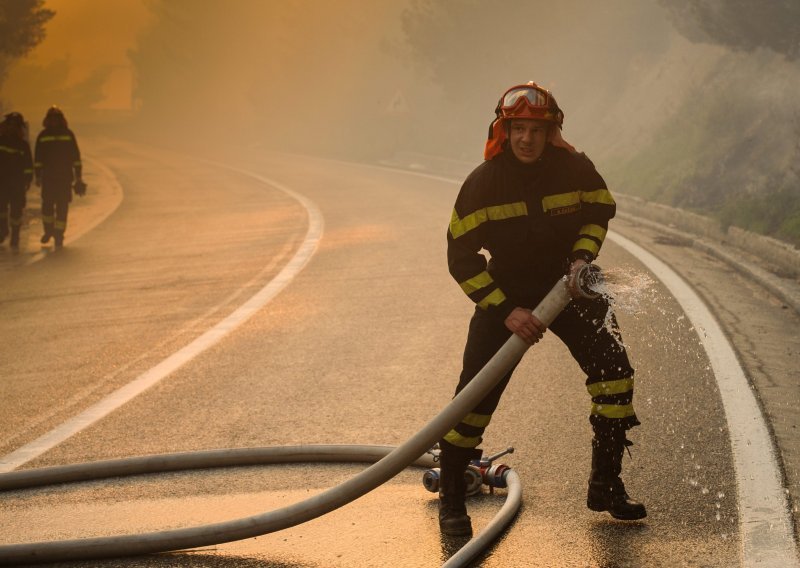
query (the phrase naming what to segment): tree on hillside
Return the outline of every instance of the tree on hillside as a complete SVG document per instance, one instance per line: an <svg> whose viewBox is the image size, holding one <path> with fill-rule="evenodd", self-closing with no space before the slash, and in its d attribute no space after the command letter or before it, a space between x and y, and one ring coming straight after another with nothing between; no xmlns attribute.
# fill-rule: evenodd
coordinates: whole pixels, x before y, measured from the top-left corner
<svg viewBox="0 0 800 568"><path fill-rule="evenodd" d="M713 43L739 50L751 51L760 47L768 48L784 55L791 60L797 60L800 55L800 3L795 0L771 0L767 2L754 2L750 0L659 0L660 4L665 8L677 30L688 39L695 42Z"/></svg>
<svg viewBox="0 0 800 568"><path fill-rule="evenodd" d="M44 24L56 14L51 10L43 8L44 0L0 0L0 52L5 56L20 57L26 54L43 40L45 36Z"/></svg>
<svg viewBox="0 0 800 568"><path fill-rule="evenodd" d="M56 13L51 10L44 8L44 0L0 0L0 86L6 75L8 66L12 60L22 57L44 40L46 32L45 25Z"/></svg>

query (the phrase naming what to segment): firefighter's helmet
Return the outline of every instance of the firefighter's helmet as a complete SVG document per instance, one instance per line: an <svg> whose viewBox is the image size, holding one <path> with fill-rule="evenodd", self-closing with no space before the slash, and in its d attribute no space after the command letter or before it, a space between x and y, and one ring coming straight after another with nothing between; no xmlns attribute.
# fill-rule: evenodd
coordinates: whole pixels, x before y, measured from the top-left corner
<svg viewBox="0 0 800 568"><path fill-rule="evenodd" d="M26 124L23 116L20 112L13 112L7 113L4 117L4 121L6 124L13 125L18 127L22 127Z"/></svg>
<svg viewBox="0 0 800 568"><path fill-rule="evenodd" d="M551 92L539 86L533 80L528 83L512 87L506 91L500 99L495 109L495 118L489 128L489 132L484 151L484 157L487 161L502 152L508 137L507 129L510 119L527 119L542 120L553 123L557 128L551 128L548 137L548 143L576 152L574 148L561 138L560 130L563 124L564 115Z"/></svg>
<svg viewBox="0 0 800 568"><path fill-rule="evenodd" d="M17 112L6 113L3 120L0 124L0 129L3 133L7 133L27 141L28 137L28 125L21 113Z"/></svg>
<svg viewBox="0 0 800 568"><path fill-rule="evenodd" d="M515 118L521 118L543 120L556 123L559 127L563 125L563 114L551 92L537 85L532 80L525 84L515 86L507 90L499 101L495 112L498 118L510 119Z"/></svg>
<svg viewBox="0 0 800 568"><path fill-rule="evenodd" d="M67 125L66 119L62 110L58 106L54 105L48 109L43 121L43 127L54 127L61 126L66 127Z"/></svg>

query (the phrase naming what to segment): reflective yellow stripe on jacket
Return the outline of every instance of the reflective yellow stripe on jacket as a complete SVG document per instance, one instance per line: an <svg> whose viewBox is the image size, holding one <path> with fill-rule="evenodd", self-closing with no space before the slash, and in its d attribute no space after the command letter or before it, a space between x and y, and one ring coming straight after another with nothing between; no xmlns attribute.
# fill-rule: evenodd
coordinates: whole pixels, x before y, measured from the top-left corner
<svg viewBox="0 0 800 568"><path fill-rule="evenodd" d="M456 239L486 222L491 221L502 220L527 215L527 204L523 201L512 203L485 207L477 210L461 218L458 215L455 209L453 210L450 223L450 234Z"/></svg>
<svg viewBox="0 0 800 568"><path fill-rule="evenodd" d="M39 138L39 142L66 141L71 141L74 139L69 135L46 135L48 136L43 136Z"/></svg>
<svg viewBox="0 0 800 568"><path fill-rule="evenodd" d="M580 200L584 203L596 203L608 205L615 205L615 202L609 190L604 188L592 191L587 191L581 192Z"/></svg>
<svg viewBox="0 0 800 568"><path fill-rule="evenodd" d="M581 192L577 191L566 193L561 194L549 195L542 198L542 204L544 212L548 212L554 209L559 209L578 205L581 200Z"/></svg>
<svg viewBox="0 0 800 568"><path fill-rule="evenodd" d="M579 250L588 250L593 256L597 256L599 250L603 243L608 230L601 226L594 224L586 224L579 231L579 238L573 247L573 252Z"/></svg>

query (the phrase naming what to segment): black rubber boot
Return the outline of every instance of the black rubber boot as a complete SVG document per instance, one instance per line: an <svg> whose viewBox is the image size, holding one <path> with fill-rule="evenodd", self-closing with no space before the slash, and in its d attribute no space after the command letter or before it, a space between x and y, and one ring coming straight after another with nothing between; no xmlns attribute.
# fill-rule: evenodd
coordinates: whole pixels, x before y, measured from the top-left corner
<svg viewBox="0 0 800 568"><path fill-rule="evenodd" d="M64 235L63 231L55 231L54 236L55 245L55 249L60 249L63 247Z"/></svg>
<svg viewBox="0 0 800 568"><path fill-rule="evenodd" d="M44 244L48 243L52 236L53 236L52 225L45 224L44 227L44 233L40 240L41 243Z"/></svg>
<svg viewBox="0 0 800 568"><path fill-rule="evenodd" d="M620 477L622 459L626 447L633 444L626 439L624 431L614 436L600 436L596 434L592 442L592 467L589 481L587 501L588 508L594 511L608 511L614 518L624 520L636 520L646 517L646 510L644 505L631 499L627 493Z"/></svg>
<svg viewBox="0 0 800 568"><path fill-rule="evenodd" d="M443 443L440 455L439 525L441 533L450 536L470 536L472 532L471 520L467 513L465 502L467 484L465 478L465 472L470 461L475 455L480 456L480 450L468 449L461 448Z"/></svg>

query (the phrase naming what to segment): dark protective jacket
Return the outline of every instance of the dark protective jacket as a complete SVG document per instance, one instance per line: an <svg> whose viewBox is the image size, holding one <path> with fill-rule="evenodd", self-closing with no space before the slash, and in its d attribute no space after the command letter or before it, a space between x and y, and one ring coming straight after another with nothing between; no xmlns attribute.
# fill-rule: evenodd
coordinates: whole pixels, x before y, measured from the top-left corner
<svg viewBox="0 0 800 568"><path fill-rule="evenodd" d="M449 271L464 292L480 307L505 319L515 307L534 308L567 270L570 261L580 257L590 261L596 257L606 235L609 220L615 215L616 205L602 178L587 157L548 144L540 159L532 164L521 163L509 149L481 164L465 180L457 197L447 234ZM489 262L480 249L489 253Z"/></svg>
<svg viewBox="0 0 800 568"><path fill-rule="evenodd" d="M35 146L35 165L37 177L40 177L44 188L54 185L68 188L74 178L79 177L81 172L81 159L77 141L73 132L67 128L46 128L38 135Z"/></svg>
<svg viewBox="0 0 800 568"><path fill-rule="evenodd" d="M10 134L1 134L0 139L0 188L25 191L30 184L33 174L33 165L30 147L28 142Z"/></svg>

